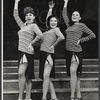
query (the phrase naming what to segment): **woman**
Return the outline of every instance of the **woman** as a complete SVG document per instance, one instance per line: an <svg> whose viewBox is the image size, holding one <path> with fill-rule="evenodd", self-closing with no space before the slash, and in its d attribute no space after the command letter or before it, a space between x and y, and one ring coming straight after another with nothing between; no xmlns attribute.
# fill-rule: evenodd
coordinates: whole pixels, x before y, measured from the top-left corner
<svg viewBox="0 0 100 100"><path fill-rule="evenodd" d="M96 37L95 35L85 24L81 23L80 24L81 17L79 12L78 11L74 11L72 14L71 19L70 21L67 15L67 8L68 0L64 0L64 6L62 15L65 23L67 27L66 32L65 30L66 36L66 61L67 73L69 77L70 75L70 79L71 93L70 100L75 100L75 89L76 91L76 100L82 100L80 88L80 80L79 75L81 75L82 69L82 49L80 43L82 43L89 40L94 38ZM86 37L82 37L82 36L85 32L87 35Z"/></svg>
<svg viewBox="0 0 100 100"><path fill-rule="evenodd" d="M60 30L57 26L58 26L58 21L57 17L52 15L52 12L54 5L53 1L50 1L49 4L49 10L47 16L47 31L43 33L42 44L41 42L40 53L40 63L39 76L42 80L43 78L43 93L42 100L47 100L47 96L46 98L48 90L50 90L51 98L51 100L58 100L56 96L53 84L51 80L51 78L55 78L54 62L54 54L56 45L63 40L64 40L64 37Z"/></svg>
<svg viewBox="0 0 100 100"><path fill-rule="evenodd" d="M24 8L24 13L26 22L25 23L23 22L22 21L19 17L18 12L18 4L20 0L15 0L14 11L14 17L16 21L20 28L19 32L18 30L19 42L18 48L19 52L19 68L18 72L19 80L19 95L18 100L24 100L23 96L25 87L26 84L26 100L31 100L31 96L32 82L32 78L34 78L34 61L33 63L34 57L34 49L32 45L37 41L42 38L43 34L42 33L34 21L35 19L35 17L33 9L30 7L28 7ZM36 37L34 37L35 35L36 33Z"/></svg>

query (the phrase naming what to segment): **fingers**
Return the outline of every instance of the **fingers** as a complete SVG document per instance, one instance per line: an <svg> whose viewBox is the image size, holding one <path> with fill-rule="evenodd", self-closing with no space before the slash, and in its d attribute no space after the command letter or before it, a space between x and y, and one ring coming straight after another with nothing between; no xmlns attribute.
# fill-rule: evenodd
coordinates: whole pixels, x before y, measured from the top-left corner
<svg viewBox="0 0 100 100"><path fill-rule="evenodd" d="M66 2L69 0L64 0Z"/></svg>
<svg viewBox="0 0 100 100"><path fill-rule="evenodd" d="M53 50L54 48L53 44L49 49L49 50Z"/></svg>
<svg viewBox="0 0 100 100"><path fill-rule="evenodd" d="M55 4L53 1L49 1L48 5L49 5L50 8L53 8Z"/></svg>
<svg viewBox="0 0 100 100"><path fill-rule="evenodd" d="M77 43L72 43L76 46L79 46L80 44L80 40L78 40Z"/></svg>
<svg viewBox="0 0 100 100"><path fill-rule="evenodd" d="M78 40L77 45L79 45L80 44L80 40Z"/></svg>
<svg viewBox="0 0 100 100"><path fill-rule="evenodd" d="M16 0L14 1L19 2L21 0Z"/></svg>
<svg viewBox="0 0 100 100"><path fill-rule="evenodd" d="M33 51L34 49L32 45L30 44L28 47L29 50Z"/></svg>

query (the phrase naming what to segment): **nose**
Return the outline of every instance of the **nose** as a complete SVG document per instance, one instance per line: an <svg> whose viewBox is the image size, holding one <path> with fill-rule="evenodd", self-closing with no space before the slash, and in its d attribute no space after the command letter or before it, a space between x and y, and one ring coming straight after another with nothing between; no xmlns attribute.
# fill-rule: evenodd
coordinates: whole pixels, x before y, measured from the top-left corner
<svg viewBox="0 0 100 100"><path fill-rule="evenodd" d="M75 13L73 16L74 17L76 17Z"/></svg>

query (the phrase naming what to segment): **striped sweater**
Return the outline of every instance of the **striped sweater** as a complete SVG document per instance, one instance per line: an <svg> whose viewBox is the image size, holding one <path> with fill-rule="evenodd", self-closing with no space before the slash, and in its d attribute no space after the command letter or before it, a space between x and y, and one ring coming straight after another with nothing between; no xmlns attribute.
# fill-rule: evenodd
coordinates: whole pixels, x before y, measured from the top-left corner
<svg viewBox="0 0 100 100"><path fill-rule="evenodd" d="M82 50L82 48L80 44L78 46L77 43L79 39L81 43L87 41L96 37L94 33L83 23L73 24L71 27L69 24L69 19L67 15L67 11L65 7L63 9L62 15L65 23L67 27L66 31L65 29L66 37L66 50L71 51L77 52L81 52ZM82 37L82 36L85 32L87 35L86 37Z"/></svg>
<svg viewBox="0 0 100 100"><path fill-rule="evenodd" d="M59 28L57 27L52 29L51 29L43 33L43 36L41 44L40 50L43 51L50 53L54 53L55 52L54 49L50 50L49 49L51 46L55 44L56 41L57 43L57 45L59 41L60 42L61 41L65 38L64 37ZM58 42L57 42L57 41L58 41Z"/></svg>
<svg viewBox="0 0 100 100"><path fill-rule="evenodd" d="M50 53L54 53L56 51L53 49L51 50L49 49L52 45L55 46L60 42L65 39L64 38L64 37L62 33L58 27L54 27L56 28L52 28L47 31L46 30L43 34L43 36L41 44L40 50L43 51ZM47 22L48 17L52 15L52 9L49 9L46 19L46 26L48 29Z"/></svg>
<svg viewBox="0 0 100 100"><path fill-rule="evenodd" d="M42 38L43 34L42 33L36 24L34 23L27 25L25 24L27 23L23 23L19 17L18 14L18 10L14 10L14 17L17 23L21 29L18 31L19 40L18 49L20 51L25 52L29 54L34 54L34 50L32 51L29 49L28 48L29 44L33 41L35 41L35 42ZM34 37L35 35L36 33L36 37Z"/></svg>

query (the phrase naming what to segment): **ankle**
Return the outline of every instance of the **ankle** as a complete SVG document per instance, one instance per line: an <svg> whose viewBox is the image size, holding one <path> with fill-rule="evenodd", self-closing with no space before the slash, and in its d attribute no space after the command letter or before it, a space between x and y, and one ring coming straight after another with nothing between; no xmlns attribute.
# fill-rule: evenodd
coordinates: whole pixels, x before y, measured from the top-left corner
<svg viewBox="0 0 100 100"><path fill-rule="evenodd" d="M17 99L20 100L24 100L21 98Z"/></svg>
<svg viewBox="0 0 100 100"><path fill-rule="evenodd" d="M51 97L51 99L49 100L57 100L59 99L55 96L56 97Z"/></svg>
<svg viewBox="0 0 100 100"><path fill-rule="evenodd" d="M70 100L75 100L75 98L74 97L70 97Z"/></svg>
<svg viewBox="0 0 100 100"><path fill-rule="evenodd" d="M44 97L46 98L42 97L42 100L47 100L46 97Z"/></svg>

